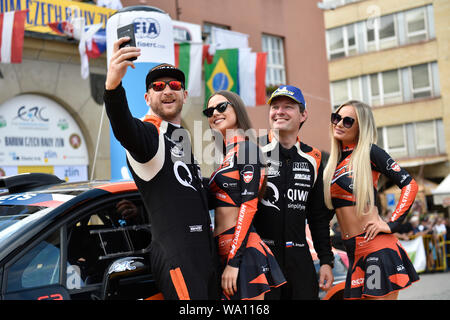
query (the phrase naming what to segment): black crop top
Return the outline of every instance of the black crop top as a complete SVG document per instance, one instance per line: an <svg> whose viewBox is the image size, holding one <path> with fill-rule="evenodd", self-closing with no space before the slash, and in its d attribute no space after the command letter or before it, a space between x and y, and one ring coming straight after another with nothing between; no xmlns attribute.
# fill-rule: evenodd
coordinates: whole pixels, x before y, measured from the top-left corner
<svg viewBox="0 0 450 320"><path fill-rule="evenodd" d="M381 148L373 144L370 151L370 158L372 170L374 193L376 198L377 187L380 174L383 174L393 182L401 189L401 193L399 201L388 224L392 232L395 232L406 216L410 209L413 203L418 190L417 184L407 171L402 168ZM352 145L343 147L341 154L341 158L337 166L331 182L331 195L333 207L338 208L355 205L355 197L353 193L353 189L352 172L348 166L350 158L355 146Z"/></svg>
<svg viewBox="0 0 450 320"><path fill-rule="evenodd" d="M235 267L239 265L240 257L246 246L247 235L254 216L257 210L258 198L258 194L264 179L264 167L261 162L261 155L259 147L254 143L241 136L236 136L226 143L226 154L222 163L213 173L210 179L209 185L209 189L212 208L223 207L239 207L239 213L230 251L228 258L228 264Z"/></svg>

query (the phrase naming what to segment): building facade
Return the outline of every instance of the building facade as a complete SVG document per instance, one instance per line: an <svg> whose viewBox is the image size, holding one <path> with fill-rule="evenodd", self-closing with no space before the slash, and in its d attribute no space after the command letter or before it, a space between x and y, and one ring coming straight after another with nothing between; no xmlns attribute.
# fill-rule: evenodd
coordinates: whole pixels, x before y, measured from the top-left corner
<svg viewBox="0 0 450 320"><path fill-rule="evenodd" d="M0 64L0 108L9 109L14 101L18 113L22 102L16 98L32 94L31 101L35 98L56 105L53 109L49 107L42 108L43 121L53 115L62 124L57 128L66 128L64 118L70 118L68 130L76 129L78 140L73 138L74 146L68 142L64 145L76 154L70 154L56 147L57 136L51 136L55 131L45 126L48 134L41 134L45 124L38 124L36 119L33 128L40 131L25 131L29 118L19 125L15 116L4 122L7 133L12 128L23 134L9 135L7 140L14 152L0 150L0 166L5 174L30 171L65 172L65 180L71 180L85 178L110 179L109 121L103 111L102 96L107 64L106 54L89 61L90 75L89 79L82 79L80 73L80 56L78 50L78 41L40 32L39 27L46 27L44 21L41 26L26 29L22 64ZM301 140L324 151L329 151L328 130L330 107L328 74L323 13L317 6L316 1L276 0L223 1L215 0L122 0L122 6L152 6L163 10L174 20L200 25L204 43L210 42L210 30L212 26L219 27L247 34L253 52L268 51L266 83L268 91L285 83L300 87L305 95L309 117L301 132ZM24 0L0 0L4 12L28 5L36 6L29 20L35 23L60 17L59 5L71 7L69 1L43 0L31 2ZM194 122L202 121L202 130L207 130L208 123L201 113L204 105L204 97L190 97L183 111L183 125L193 133L195 129ZM255 129L269 129L268 105L247 108ZM102 16L102 22L116 10L96 9L94 2L74 2L75 7L81 5L86 18ZM46 135L54 140L52 145L37 143L31 145L24 142L27 136L38 138ZM201 164L206 176L213 167L208 164ZM71 165L64 167L68 158L75 159ZM27 111L38 110L31 104L26 106ZM194 140L194 149L203 147ZM6 143L6 139L0 139L0 145ZM3 122L0 117L0 131ZM200 141L205 145L209 141ZM82 172L77 176L70 175Z"/></svg>
<svg viewBox="0 0 450 320"><path fill-rule="evenodd" d="M324 151L329 151L330 145L328 131L330 108L327 61L325 43L325 34L323 12L317 6L317 1L311 0L304 1L290 0L248 0L244 1L234 0L223 1L219 0L121 0L124 6L148 5L157 7L168 13L172 19L200 25L202 29L202 35L204 43L211 43L210 30L212 26L226 29L249 35L248 39L249 45L254 52L268 51L266 85L269 90L285 83L300 87L304 94L308 110L309 118L301 130L300 134L302 141ZM203 105L203 97L199 99L195 98L189 100L183 111L183 119L185 127L190 128L195 120L203 119L203 128L208 128L207 120L198 116ZM267 105L246 108L255 129L269 129L268 117L269 109ZM213 167L201 166L207 172Z"/></svg>
<svg viewBox="0 0 450 320"><path fill-rule="evenodd" d="M331 109L349 99L361 100L372 106L378 130L378 144L394 157L402 166L407 168L420 182L424 179L439 182L450 173L450 89L449 32L450 2L446 0L401 0L397 1L377 0L356 1L352 0L323 1L325 20L331 103Z"/></svg>

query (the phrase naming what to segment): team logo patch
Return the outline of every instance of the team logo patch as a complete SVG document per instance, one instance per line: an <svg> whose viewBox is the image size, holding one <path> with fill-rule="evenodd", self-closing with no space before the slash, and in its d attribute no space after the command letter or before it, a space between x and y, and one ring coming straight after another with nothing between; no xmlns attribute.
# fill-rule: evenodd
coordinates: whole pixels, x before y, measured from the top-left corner
<svg viewBox="0 0 450 320"><path fill-rule="evenodd" d="M272 183L268 181L267 182L267 190L265 196L261 201L262 204L269 207L272 207L280 211L279 207L276 206L277 201L278 203L279 197L279 192L276 186Z"/></svg>
<svg viewBox="0 0 450 320"><path fill-rule="evenodd" d="M252 165L246 165L242 171L241 172L242 177L243 175L243 179L245 183L249 183L252 181L254 174L254 169Z"/></svg>
<svg viewBox="0 0 450 320"><path fill-rule="evenodd" d="M293 162L293 166L292 170L295 171L297 171L310 172L309 167L307 162Z"/></svg>
<svg viewBox="0 0 450 320"><path fill-rule="evenodd" d="M399 172L401 170L399 165L391 158L390 157L387 161L387 168L385 169L390 170L392 170L396 172Z"/></svg>
<svg viewBox="0 0 450 320"><path fill-rule="evenodd" d="M191 233L194 232L202 232L203 230L203 226L201 225L193 225L189 226L189 228Z"/></svg>

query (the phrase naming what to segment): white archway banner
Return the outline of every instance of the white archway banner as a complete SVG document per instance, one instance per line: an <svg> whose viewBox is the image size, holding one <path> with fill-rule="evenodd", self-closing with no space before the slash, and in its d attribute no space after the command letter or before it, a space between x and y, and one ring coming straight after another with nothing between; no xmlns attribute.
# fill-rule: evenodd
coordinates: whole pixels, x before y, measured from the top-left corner
<svg viewBox="0 0 450 320"><path fill-rule="evenodd" d="M38 170L53 173L67 180L80 180L87 177L87 168L89 161L86 143L80 128L66 109L53 100L43 96L32 94L24 94L13 98L0 105L0 168L4 167L3 171L14 172L16 167L18 174L28 170L32 172Z"/></svg>

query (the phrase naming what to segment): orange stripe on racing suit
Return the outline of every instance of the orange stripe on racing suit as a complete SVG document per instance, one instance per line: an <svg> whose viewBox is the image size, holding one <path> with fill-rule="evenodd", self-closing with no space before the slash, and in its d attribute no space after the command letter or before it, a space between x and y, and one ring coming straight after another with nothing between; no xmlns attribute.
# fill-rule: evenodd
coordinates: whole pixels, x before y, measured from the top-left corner
<svg viewBox="0 0 450 320"><path fill-rule="evenodd" d="M170 270L170 275L174 286L178 296L180 300L190 300L190 298L188 290L182 273L180 268L178 266L178 268Z"/></svg>
<svg viewBox="0 0 450 320"><path fill-rule="evenodd" d="M158 135L160 132L160 128L162 121L162 119L154 115L145 115L144 119L143 120L144 122L148 122L154 124L158 131Z"/></svg>

